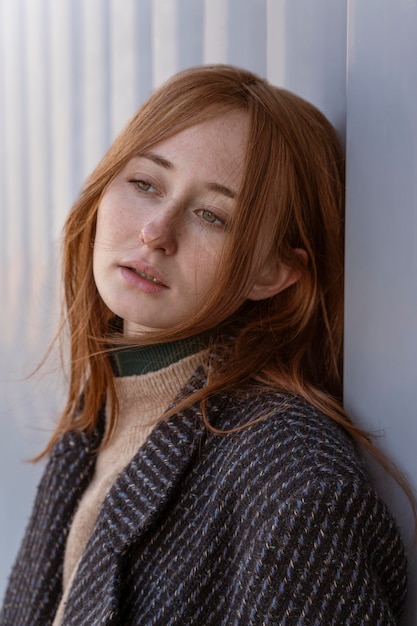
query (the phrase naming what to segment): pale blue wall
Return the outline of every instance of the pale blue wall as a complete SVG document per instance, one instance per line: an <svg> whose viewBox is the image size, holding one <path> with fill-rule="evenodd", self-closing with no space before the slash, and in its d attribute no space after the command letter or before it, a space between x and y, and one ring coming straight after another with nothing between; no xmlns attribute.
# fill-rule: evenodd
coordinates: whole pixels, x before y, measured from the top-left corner
<svg viewBox="0 0 417 626"><path fill-rule="evenodd" d="M417 485L417 139L417 2L389 0L351 0L349 4L347 100L347 228L345 358L345 404L353 415L368 427L385 432L381 444ZM409 538L410 520L406 504L397 489L384 481L380 482L405 532ZM415 559L410 582L409 607L405 623L416 626L417 622L417 566Z"/></svg>
<svg viewBox="0 0 417 626"><path fill-rule="evenodd" d="M416 481L416 456L413 449L416 438L417 350L417 213L416 209L417 97L417 4L416 0L113 0L0 0L0 324L0 417L2 437L0 441L0 596L25 524L40 470L22 462L45 442L62 403L62 385L53 360L47 364L51 374L40 379L20 380L37 362L57 326L57 251L62 223L85 175L90 171L118 131L154 86L182 67L211 62L228 62L247 67L315 102L346 137L348 165L346 353L346 402L353 414L369 428L382 428L387 432L380 442ZM406 534L410 527L406 508L397 491L382 482L382 487ZM415 591L409 605L408 626L417 623Z"/></svg>

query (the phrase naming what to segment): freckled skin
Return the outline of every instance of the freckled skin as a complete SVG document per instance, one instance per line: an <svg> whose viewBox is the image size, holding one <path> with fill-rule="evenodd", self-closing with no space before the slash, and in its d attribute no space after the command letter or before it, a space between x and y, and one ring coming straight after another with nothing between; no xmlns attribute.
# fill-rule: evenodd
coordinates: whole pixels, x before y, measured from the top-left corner
<svg viewBox="0 0 417 626"><path fill-rule="evenodd" d="M219 255L228 236L227 223L236 208L232 195L238 191L241 183L248 130L248 121L246 113L234 110L215 119L189 128L153 146L143 155L133 158L110 184L102 199L98 209L96 234L94 248L94 278L101 297L110 309L125 321L125 333L137 335L147 330L166 329L189 319L204 303L216 278Z"/></svg>

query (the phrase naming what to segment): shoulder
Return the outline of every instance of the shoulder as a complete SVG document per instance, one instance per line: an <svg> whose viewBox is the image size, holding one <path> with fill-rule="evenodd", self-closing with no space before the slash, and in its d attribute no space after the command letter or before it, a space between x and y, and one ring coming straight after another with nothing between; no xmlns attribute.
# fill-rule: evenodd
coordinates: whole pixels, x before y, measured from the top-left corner
<svg viewBox="0 0 417 626"><path fill-rule="evenodd" d="M206 452L208 462L221 476L221 481L224 486L235 493L236 505L250 509L259 506L261 499L266 503L261 506L274 515L278 509L283 514L297 515L296 510L321 510L338 520L346 514L348 509L373 509L377 503L380 515L385 516L384 505L371 486L365 464L355 443L347 432L333 420L301 398L279 393L269 393L257 398L253 393L243 397L224 399L217 421L225 430L229 429L226 435L208 435Z"/></svg>
<svg viewBox="0 0 417 626"><path fill-rule="evenodd" d="M278 577L282 586L283 576L298 576L299 560L309 569L312 586L308 596L320 585L326 588L355 588L348 609L353 611L355 601L366 588L382 602L387 598L397 612L403 602L406 585L406 561L400 535L395 521L382 500L371 486L363 460L349 434L340 426L301 398L273 393L258 398L254 395L234 400L224 398L221 423L227 428L253 421L248 427L233 431L226 435L213 435L207 439L216 468L211 475L217 475L214 491L223 493L226 503L219 507L233 512L232 517L248 541L252 538L254 551L265 552L266 548L274 553L269 566L280 568Z"/></svg>
<svg viewBox="0 0 417 626"><path fill-rule="evenodd" d="M229 433L215 436L217 446L223 437L222 450L236 459L251 458L254 470L264 473L275 472L286 475L303 476L309 480L350 480L366 480L366 471L360 454L355 443L343 427L300 397L282 393L249 391L246 395L224 396L214 404L214 410L209 412L209 419L214 418L216 427Z"/></svg>

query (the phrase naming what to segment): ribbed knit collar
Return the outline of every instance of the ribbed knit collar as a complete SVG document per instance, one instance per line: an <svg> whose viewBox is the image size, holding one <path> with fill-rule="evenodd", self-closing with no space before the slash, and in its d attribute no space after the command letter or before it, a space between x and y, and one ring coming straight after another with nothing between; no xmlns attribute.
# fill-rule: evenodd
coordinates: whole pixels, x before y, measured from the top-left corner
<svg viewBox="0 0 417 626"><path fill-rule="evenodd" d="M141 375L157 371L170 365L208 346L209 338L209 334L203 333L191 337L176 341L153 345L137 347L133 346L129 346L117 349L112 355L112 359L115 376L118 377Z"/></svg>

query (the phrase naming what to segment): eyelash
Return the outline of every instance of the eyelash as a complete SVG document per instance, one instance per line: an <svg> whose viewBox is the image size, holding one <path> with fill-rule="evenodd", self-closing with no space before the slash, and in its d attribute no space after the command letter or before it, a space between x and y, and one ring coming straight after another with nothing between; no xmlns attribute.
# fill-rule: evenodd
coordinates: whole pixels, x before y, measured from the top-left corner
<svg viewBox="0 0 417 626"><path fill-rule="evenodd" d="M137 188L140 191L144 193L148 193L151 187L152 188L153 187L151 183L150 182L143 179L133 179L129 180L129 182L134 184ZM140 185L144 185L148 187L147 189L143 189Z"/></svg>
<svg viewBox="0 0 417 626"><path fill-rule="evenodd" d="M214 213L211 211L207 209L199 209L196 213L201 216L203 220L209 224L209 225L217 227L223 227L225 226L225 222Z"/></svg>

